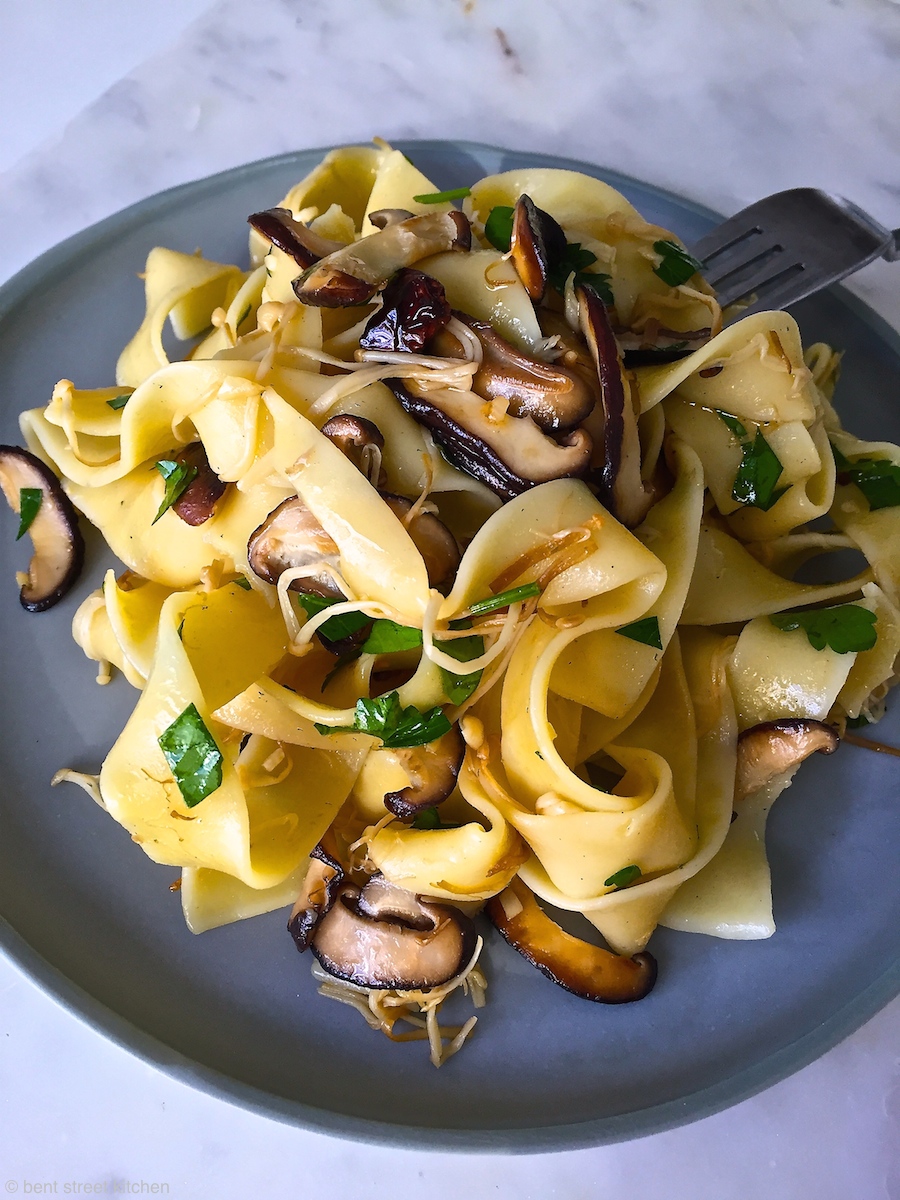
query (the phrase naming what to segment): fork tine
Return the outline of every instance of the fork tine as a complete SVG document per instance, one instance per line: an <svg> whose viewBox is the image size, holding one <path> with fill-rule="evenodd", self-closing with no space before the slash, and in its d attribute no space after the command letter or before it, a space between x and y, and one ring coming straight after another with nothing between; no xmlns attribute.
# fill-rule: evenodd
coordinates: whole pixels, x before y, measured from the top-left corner
<svg viewBox="0 0 900 1200"><path fill-rule="evenodd" d="M718 290L731 291L736 286L744 286L742 281L763 278L772 273L768 268L778 256L784 254L784 249L777 239L761 237L739 243L739 247L743 252L740 257L733 253L721 255L713 260L713 265L709 268L705 263L704 277Z"/></svg>
<svg viewBox="0 0 900 1200"><path fill-rule="evenodd" d="M761 283L754 290L755 298L742 316L764 310L779 310L798 301L818 289L821 276L814 271L808 269L804 264L796 262L784 268Z"/></svg>

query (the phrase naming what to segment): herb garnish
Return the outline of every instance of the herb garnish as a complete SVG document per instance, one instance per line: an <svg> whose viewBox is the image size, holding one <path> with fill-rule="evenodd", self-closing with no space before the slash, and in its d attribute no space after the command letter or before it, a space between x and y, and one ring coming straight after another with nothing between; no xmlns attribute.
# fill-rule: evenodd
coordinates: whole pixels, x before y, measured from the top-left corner
<svg viewBox="0 0 900 1200"><path fill-rule="evenodd" d="M165 481L165 491L163 500L151 524L155 524L179 499L197 475L197 467L186 463L180 463L174 460L160 460L154 466Z"/></svg>
<svg viewBox="0 0 900 1200"><path fill-rule="evenodd" d="M403 748L421 745L436 740L448 732L453 727L441 708L436 706L425 713L413 706L402 707L397 690L373 699L360 698L356 703L353 726L333 727L316 723L315 727L323 736L338 733L363 733L380 738L385 748Z"/></svg>
<svg viewBox="0 0 900 1200"><path fill-rule="evenodd" d="M568 243L564 254L548 273L548 280L560 293L564 293L568 277L574 273L573 287L588 285L592 287L605 305L611 306L615 301L609 285L610 275L602 273L589 271L585 269L598 261L595 254L582 248L581 243Z"/></svg>
<svg viewBox="0 0 900 1200"><path fill-rule="evenodd" d="M871 649L877 641L876 614L858 605L844 604L832 607L771 615L769 619L774 626L785 631L803 629L813 649L822 650L827 646L837 653L861 652Z"/></svg>
<svg viewBox="0 0 900 1200"><path fill-rule="evenodd" d="M900 506L900 467L886 459L860 458L850 462L835 446L831 445L839 475L855 485L861 490L869 505L871 511L889 507Z"/></svg>
<svg viewBox="0 0 900 1200"><path fill-rule="evenodd" d="M243 590L248 591L252 590L250 582L245 576L241 576L232 581L234 584Z"/></svg>
<svg viewBox="0 0 900 1200"><path fill-rule="evenodd" d="M445 695L451 704L460 705L472 695L480 683L483 672L478 671L465 675L458 675L442 667L439 668ZM443 641L437 644L441 650L459 662L467 662L479 657L484 653L484 639L476 635L469 637Z"/></svg>
<svg viewBox="0 0 900 1200"><path fill-rule="evenodd" d="M131 397L131 393L124 393L106 401L106 404L115 411L123 409Z"/></svg>
<svg viewBox="0 0 900 1200"><path fill-rule="evenodd" d="M459 187L459 188L425 194L417 195L413 197L414 202L421 204L438 204L458 200L468 197L471 193L470 188L466 187Z"/></svg>
<svg viewBox="0 0 900 1200"><path fill-rule="evenodd" d="M745 427L738 418L722 410L714 409L715 413L723 422L737 439L742 440L749 436Z"/></svg>
<svg viewBox="0 0 900 1200"><path fill-rule="evenodd" d="M619 888L625 887L641 877L642 873L641 869L635 864L632 864L624 867L605 880L604 886L608 887Z"/></svg>
<svg viewBox="0 0 900 1200"><path fill-rule="evenodd" d="M846 727L852 729L856 729L865 727L871 723L868 717L860 713L857 717L848 717L846 721Z"/></svg>
<svg viewBox="0 0 900 1200"><path fill-rule="evenodd" d="M657 649L662 649L661 637L658 619L656 616L649 616L638 620L623 627L618 628L616 632L637 642L642 643Z"/></svg>
<svg viewBox="0 0 900 1200"><path fill-rule="evenodd" d="M539 596L541 591L540 586L536 581L513 588L472 604L467 609L467 616L481 616L525 599ZM458 622L451 622L451 628L455 628Z"/></svg>
<svg viewBox="0 0 900 1200"><path fill-rule="evenodd" d="M694 274L702 270L704 264L692 256L681 246L671 240L660 240L653 244L653 250L663 258L660 264L653 268L655 274L667 284L673 287L686 283Z"/></svg>
<svg viewBox="0 0 900 1200"><path fill-rule="evenodd" d="M356 633L372 621L372 618L360 612L347 612L328 619L316 630L317 634L330 641L339 641ZM298 602L309 618L313 618L325 609L342 601L336 598L326 598L313 594L299 593Z"/></svg>
<svg viewBox="0 0 900 1200"><path fill-rule="evenodd" d="M491 211L485 223L484 232L486 238L494 248L503 253L508 252L510 248L513 224L514 208L509 206L495 206Z"/></svg>
<svg viewBox="0 0 900 1200"><path fill-rule="evenodd" d="M167 761L186 806L191 809L220 787L222 782L222 754L194 704L190 704L157 740Z"/></svg>
<svg viewBox="0 0 900 1200"><path fill-rule="evenodd" d="M742 458L732 490L732 498L742 505L758 508L763 511L769 511L788 490L789 486L775 488L783 472L783 466L762 433L761 429L757 429L755 440L742 443Z"/></svg>
<svg viewBox="0 0 900 1200"><path fill-rule="evenodd" d="M387 619L376 619L373 624L371 631L366 641L361 648L363 653L376 654L386 654L415 648L422 645L422 632L419 628L403 626Z"/></svg>
<svg viewBox="0 0 900 1200"><path fill-rule="evenodd" d="M44 491L40 488L30 488L24 487L19 489L19 511L20 521L16 538L17 542L29 530L41 507Z"/></svg>
<svg viewBox="0 0 900 1200"><path fill-rule="evenodd" d="M413 819L410 827L417 830L426 830L457 829L463 827L457 823L442 823L437 807L432 806L421 810Z"/></svg>

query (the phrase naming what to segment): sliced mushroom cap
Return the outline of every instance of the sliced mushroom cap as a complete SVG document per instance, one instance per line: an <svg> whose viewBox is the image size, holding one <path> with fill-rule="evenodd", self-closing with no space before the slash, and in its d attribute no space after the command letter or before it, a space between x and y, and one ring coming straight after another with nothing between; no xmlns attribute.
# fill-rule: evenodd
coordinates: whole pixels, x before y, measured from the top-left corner
<svg viewBox="0 0 900 1200"><path fill-rule="evenodd" d="M40 491L39 507L28 529L34 552L29 565L28 578L20 589L20 603L29 612L43 612L59 602L76 582L84 562L84 542L74 507L56 477L48 467L28 451L16 446L2 445L0 449L0 486L12 510L19 514L24 490Z"/></svg>
<svg viewBox="0 0 900 1200"><path fill-rule="evenodd" d="M412 268L403 268L389 281L383 292L383 307L371 317L360 339L361 348L387 351L401 351L418 353L450 320L451 309L442 284L429 275Z"/></svg>
<svg viewBox="0 0 900 1200"><path fill-rule="evenodd" d="M258 577L273 585L286 570L310 566L310 575L296 578L290 585L290 589L327 598L345 599L343 593L328 572L321 569L323 563L336 566L340 559L337 545L300 498L292 496L278 506L254 532L248 542L248 559L250 567Z"/></svg>
<svg viewBox="0 0 900 1200"><path fill-rule="evenodd" d="M735 794L735 801L740 800L760 789L777 776L796 767L814 752L829 754L836 750L840 741L837 731L831 726L819 721L801 718L786 718L756 725L742 732L739 736Z"/></svg>
<svg viewBox="0 0 900 1200"><path fill-rule="evenodd" d="M350 414L338 414L327 421L321 428L322 434L335 444L360 472L376 486L380 484L384 473L381 469L382 454L385 444L383 435L376 424L366 418Z"/></svg>
<svg viewBox="0 0 900 1200"><path fill-rule="evenodd" d="M339 887L344 881L343 866L320 844L311 852L309 865L303 888L291 913L287 927L293 938L299 952L304 952L309 946L315 931L322 918L332 907L337 897Z"/></svg>
<svg viewBox="0 0 900 1200"><path fill-rule="evenodd" d="M506 941L553 982L580 997L600 1003L615 1004L636 1001L647 995L656 982L657 966L652 954L642 952L632 958L615 954L574 937L563 930L541 909L534 895L519 878L515 878L505 891L494 897L487 904L485 912Z"/></svg>
<svg viewBox="0 0 900 1200"><path fill-rule="evenodd" d="M400 223L414 216L412 212L408 210L399 208L387 208L374 211L369 214L369 220L376 228L380 230L392 225Z"/></svg>
<svg viewBox="0 0 900 1200"><path fill-rule="evenodd" d="M357 911L363 916L375 921L399 923L416 930L423 931L433 929L433 920L424 912L418 898L414 893L391 882L380 872L370 878L361 891L357 901Z"/></svg>
<svg viewBox="0 0 900 1200"><path fill-rule="evenodd" d="M214 515L217 504L225 492L228 485L219 479L210 466L203 442L196 442L184 447L175 454L175 460L182 464L193 466L196 470L196 475L172 507L177 516L186 523L195 527L204 523Z"/></svg>
<svg viewBox="0 0 900 1200"><path fill-rule="evenodd" d="M454 535L439 518L429 512L419 512L407 527L410 538L422 556L426 568L429 585L437 589L454 579L460 562L460 551ZM381 493L389 508L403 523L413 503L406 498L388 493Z"/></svg>
<svg viewBox="0 0 900 1200"><path fill-rule="evenodd" d="M592 411L597 399L596 385L588 381L584 374L559 364L546 363L519 350L494 330L492 325L455 312L455 317L470 328L482 346L482 361L472 383L473 391L487 400L501 399L509 402L509 412L516 416L530 416L543 430L554 434L571 430L580 425ZM450 332L444 331L433 342L434 352L455 356L462 353L462 348Z"/></svg>
<svg viewBox="0 0 900 1200"><path fill-rule="evenodd" d="M529 416L515 417L508 413L495 420L490 406L474 393L447 390L420 392L412 385L408 388L396 380L386 380L405 411L429 430L450 461L483 483L506 501L540 483L557 478L584 476L589 469L593 444L589 433L581 426L557 441L545 435Z"/></svg>
<svg viewBox="0 0 900 1200"><path fill-rule="evenodd" d="M289 209L277 207L250 215L247 219L253 228L274 245L294 259L301 268L306 269L321 259L343 248L342 243L323 238L295 218Z"/></svg>
<svg viewBox="0 0 900 1200"><path fill-rule="evenodd" d="M394 899L389 904L386 919L374 919L363 912L363 907L376 912L382 907L381 884L363 900L371 884L362 890L346 883L340 890L338 900L320 922L311 944L312 951L325 971L338 978L366 988L379 989L416 990L434 987L447 982L460 972L470 960L477 944L475 928L470 918L451 906L428 902L416 897L404 902L401 913Z"/></svg>
<svg viewBox="0 0 900 1200"><path fill-rule="evenodd" d="M429 256L455 249L468 250L471 245L471 228L465 215L455 209L448 212L416 216L387 227L331 254L310 268L294 282L293 287L298 299L305 304L322 307L339 307L365 304L399 270Z"/></svg>
<svg viewBox="0 0 900 1200"><path fill-rule="evenodd" d="M552 216L536 206L528 196L523 194L517 201L513 214L510 255L519 277L531 299L537 303L543 298L550 273L565 253L567 244L564 232Z"/></svg>
<svg viewBox="0 0 900 1200"><path fill-rule="evenodd" d="M389 751L409 778L409 785L398 791L390 792L384 796L385 807L400 819L412 818L424 809L438 805L448 797L454 789L465 752L465 744L457 723L450 731L437 740L416 747L395 749Z"/></svg>
<svg viewBox="0 0 900 1200"><path fill-rule="evenodd" d="M692 354L710 339L711 327L695 330L679 331L648 322L644 330L638 332L628 329L616 328L614 332L623 354L626 367L661 364L674 361Z"/></svg>
<svg viewBox="0 0 900 1200"><path fill-rule="evenodd" d="M602 452L595 474L595 480L602 503L628 528L634 528L643 520L653 501L653 494L641 480L641 451L635 407L626 393L621 356L604 304L594 289L588 286L578 286L576 290L582 332L593 357L598 376L603 423Z"/></svg>

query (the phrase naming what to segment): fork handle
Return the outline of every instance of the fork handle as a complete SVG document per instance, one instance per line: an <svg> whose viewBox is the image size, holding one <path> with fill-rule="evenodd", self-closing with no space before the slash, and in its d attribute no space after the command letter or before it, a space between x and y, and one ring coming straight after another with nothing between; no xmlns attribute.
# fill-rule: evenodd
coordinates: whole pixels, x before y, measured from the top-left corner
<svg viewBox="0 0 900 1200"><path fill-rule="evenodd" d="M888 261L895 261L900 260L900 229L893 230L893 244L888 246L884 252L882 257Z"/></svg>

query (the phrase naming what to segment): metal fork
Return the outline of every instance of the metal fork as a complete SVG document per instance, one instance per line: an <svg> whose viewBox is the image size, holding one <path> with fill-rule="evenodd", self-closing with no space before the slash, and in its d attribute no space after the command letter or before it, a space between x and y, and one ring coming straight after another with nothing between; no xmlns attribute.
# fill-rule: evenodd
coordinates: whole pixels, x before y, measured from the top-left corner
<svg viewBox="0 0 900 1200"><path fill-rule="evenodd" d="M702 274L716 289L723 307L741 300L750 302L740 315L764 309L782 309L842 279L881 256L890 262L900 259L900 230L889 231L851 202L814 188L796 188L773 194L753 204L723 222L691 247L691 253L704 264Z"/></svg>

